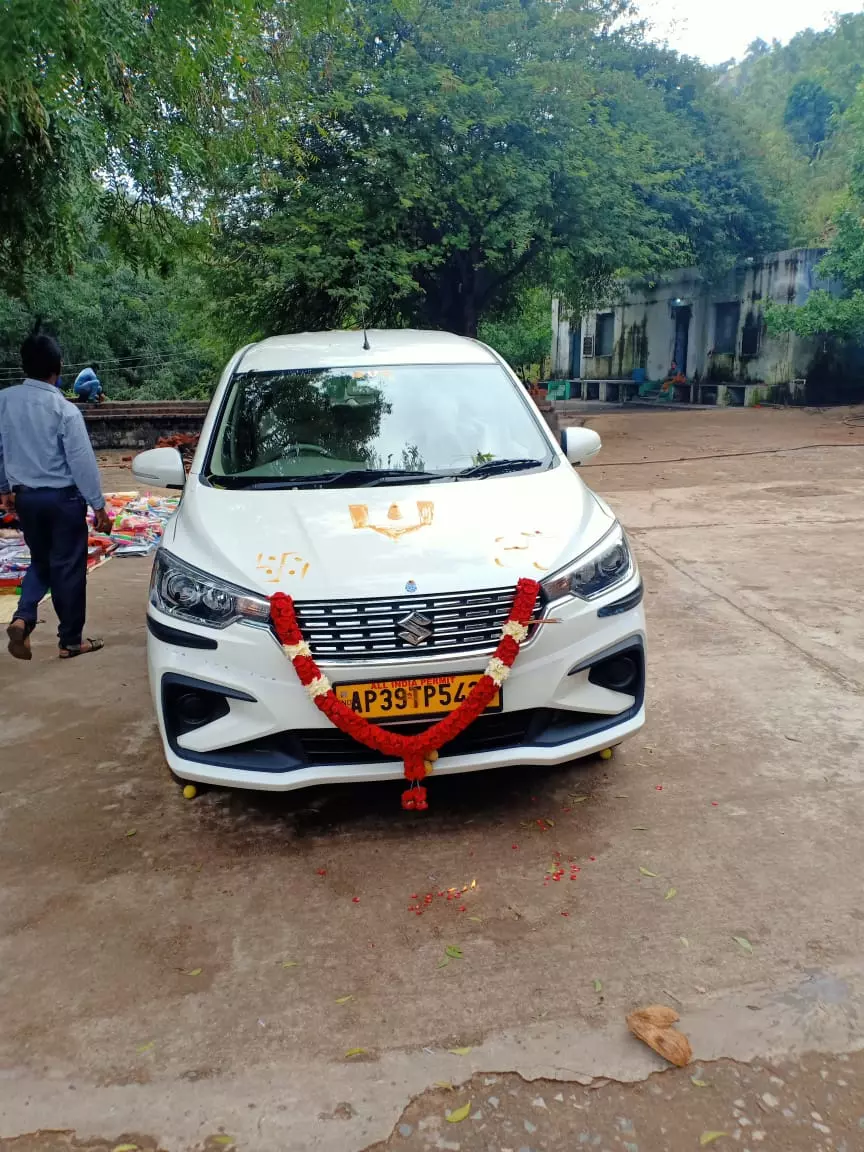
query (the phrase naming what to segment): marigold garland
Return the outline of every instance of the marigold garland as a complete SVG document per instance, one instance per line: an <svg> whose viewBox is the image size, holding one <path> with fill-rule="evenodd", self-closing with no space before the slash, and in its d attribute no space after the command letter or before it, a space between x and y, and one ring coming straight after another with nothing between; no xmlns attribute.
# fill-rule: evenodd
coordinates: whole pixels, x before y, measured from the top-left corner
<svg viewBox="0 0 864 1152"><path fill-rule="evenodd" d="M459 707L424 732L413 735L405 735L373 724L353 711L337 697L328 679L320 671L300 630L292 597L280 592L270 597L271 620L276 635L298 676L314 703L339 730L361 743L385 755L403 761L405 778L414 785L402 794L402 807L411 810L424 810L428 807L426 789L419 784L432 771L439 749L463 732L489 705L507 676L528 633L528 628L540 588L539 582L529 579L518 581L510 616L502 629L501 638L483 674Z"/></svg>

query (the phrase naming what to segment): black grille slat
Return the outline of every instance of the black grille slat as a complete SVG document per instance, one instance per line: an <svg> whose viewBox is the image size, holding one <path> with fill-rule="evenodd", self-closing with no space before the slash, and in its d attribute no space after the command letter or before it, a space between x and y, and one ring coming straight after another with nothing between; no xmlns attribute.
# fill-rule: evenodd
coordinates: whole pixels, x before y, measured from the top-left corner
<svg viewBox="0 0 864 1152"><path fill-rule="evenodd" d="M417 598L381 598L351 601L308 601L295 603L298 621L314 655L321 660L360 662L371 657L378 660L426 659L450 654L487 653L494 649L511 608L515 588L499 588L486 591ZM415 647L399 639L400 622L413 613L427 617L432 633L431 639Z"/></svg>
<svg viewBox="0 0 864 1152"><path fill-rule="evenodd" d="M545 710L526 710L481 716L462 734L442 750L443 755L459 755L494 751L525 744L533 728L540 726L552 713ZM388 757L357 743L350 737L335 729L298 730L291 735L298 741L304 761L310 765L333 763L373 763L386 761ZM399 725L398 731L404 734L427 729L429 720L415 725Z"/></svg>

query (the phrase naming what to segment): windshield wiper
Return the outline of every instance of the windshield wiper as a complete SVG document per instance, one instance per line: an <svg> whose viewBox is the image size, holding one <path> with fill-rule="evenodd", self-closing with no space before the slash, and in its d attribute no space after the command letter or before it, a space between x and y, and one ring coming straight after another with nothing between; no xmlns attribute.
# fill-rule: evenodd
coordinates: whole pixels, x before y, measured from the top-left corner
<svg viewBox="0 0 864 1152"><path fill-rule="evenodd" d="M246 476L222 477L211 475L207 479L218 485L246 490L284 490L300 488L345 487L363 487L397 483L401 484L424 483L449 478L438 473L410 472L403 469L351 469L338 472L268 479L257 479Z"/></svg>
<svg viewBox="0 0 864 1152"><path fill-rule="evenodd" d="M496 474L543 467L544 462L537 459L494 459L457 472L454 479L484 478Z"/></svg>
<svg viewBox="0 0 864 1152"><path fill-rule="evenodd" d="M416 472L397 469L391 470L378 470L373 474L373 478L358 486L369 486L422 483L451 479L450 474L444 473ZM369 470L362 475L369 476Z"/></svg>

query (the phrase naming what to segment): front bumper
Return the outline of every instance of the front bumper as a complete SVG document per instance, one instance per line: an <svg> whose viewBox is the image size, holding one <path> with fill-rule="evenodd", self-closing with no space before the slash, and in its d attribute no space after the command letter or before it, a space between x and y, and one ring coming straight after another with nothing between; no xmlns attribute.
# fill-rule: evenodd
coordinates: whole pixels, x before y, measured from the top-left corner
<svg viewBox="0 0 864 1152"><path fill-rule="evenodd" d="M148 661L151 688L169 767L181 779L251 789L285 791L312 785L402 778L402 764L386 760L339 734L309 699L272 633L265 628L237 623L220 632L175 621L149 607ZM451 746L443 748L434 772L439 775L513 765L555 765L589 755L628 738L644 725L645 625L637 578L595 602L571 601L555 606L551 614L562 622L544 625L521 652L504 687L504 712L481 718ZM486 655L431 660L415 659L374 665L328 664L323 668L332 682L394 679L483 670ZM621 692L598 682L597 664L623 653L640 666L636 680ZM185 714L197 694L200 724Z"/></svg>

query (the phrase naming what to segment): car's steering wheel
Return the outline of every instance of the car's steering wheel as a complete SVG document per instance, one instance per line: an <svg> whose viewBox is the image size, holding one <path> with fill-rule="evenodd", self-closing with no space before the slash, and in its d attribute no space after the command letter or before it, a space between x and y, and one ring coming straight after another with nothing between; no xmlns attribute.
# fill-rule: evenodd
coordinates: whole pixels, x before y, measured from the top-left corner
<svg viewBox="0 0 864 1152"><path fill-rule="evenodd" d="M297 455L318 455L332 458L333 454L325 448L319 445L303 443L296 443L293 447Z"/></svg>

